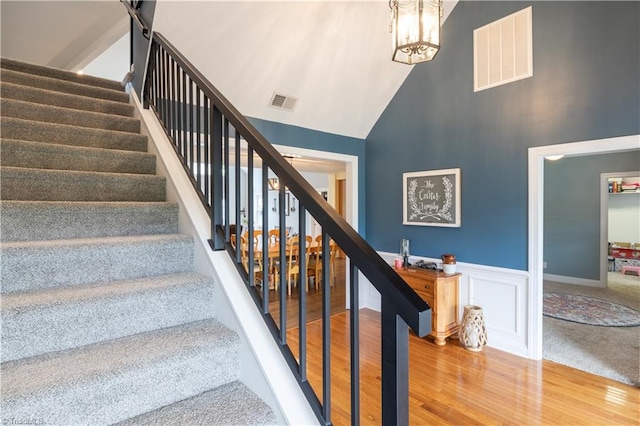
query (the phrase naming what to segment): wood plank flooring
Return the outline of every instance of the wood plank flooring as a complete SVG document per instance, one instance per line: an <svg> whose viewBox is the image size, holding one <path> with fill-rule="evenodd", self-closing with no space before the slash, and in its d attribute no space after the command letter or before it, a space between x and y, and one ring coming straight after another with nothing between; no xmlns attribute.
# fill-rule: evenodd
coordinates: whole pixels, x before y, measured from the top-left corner
<svg viewBox="0 0 640 426"><path fill-rule="evenodd" d="M449 341L445 347L438 347L428 338L421 339L411 334L410 342L409 425L487 425L500 424L529 425L640 425L640 389L547 361L532 361L488 347L478 353L467 351L456 341ZM379 313L366 309L360 311L361 335L360 345L361 371L361 425L377 425L381 423L380 394L381 390L380 361ZM336 425L350 425L349 326L349 313L345 312L331 316L332 421ZM318 394L322 396L321 381L321 321L308 324L307 330L308 374L310 382ZM294 349L298 344L298 329L291 329L288 333L289 344Z"/></svg>
<svg viewBox="0 0 640 426"><path fill-rule="evenodd" d="M449 340L445 347L437 347L430 338L421 339L411 333L410 338L409 421L410 425L620 425L640 425L640 389L548 361L533 361L488 347L478 353L467 351L455 340ZM332 306L331 329L331 420L338 426L350 424L350 373L349 312L345 312L344 259L337 263L338 279L331 292ZM360 421L362 425L381 425L380 314L366 309L359 312L361 331L360 341L361 409ZM308 292L307 355L309 381L322 399L322 333L320 317L322 291L313 289ZM298 289L294 289L293 294L286 299L287 313L287 340L297 358L299 344L298 313ZM272 290L270 304L271 310L277 318L277 295Z"/></svg>

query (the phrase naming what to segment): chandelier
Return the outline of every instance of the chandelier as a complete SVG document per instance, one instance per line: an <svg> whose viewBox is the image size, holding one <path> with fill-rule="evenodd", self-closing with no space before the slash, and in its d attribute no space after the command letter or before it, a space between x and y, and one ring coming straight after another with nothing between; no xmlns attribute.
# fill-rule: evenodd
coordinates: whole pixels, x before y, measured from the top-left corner
<svg viewBox="0 0 640 426"><path fill-rule="evenodd" d="M435 57L440 47L440 22L442 14L442 0L390 0L391 18L390 32L392 33L393 53L392 60L410 65L431 60Z"/></svg>
<svg viewBox="0 0 640 426"><path fill-rule="evenodd" d="M275 178L270 178L266 181L268 181L269 188L272 190L279 190L280 186L280 182L278 178L274 177ZM282 154L282 155L293 167L293 159L297 157L301 157L299 155L287 154ZM287 190L286 186L284 190Z"/></svg>

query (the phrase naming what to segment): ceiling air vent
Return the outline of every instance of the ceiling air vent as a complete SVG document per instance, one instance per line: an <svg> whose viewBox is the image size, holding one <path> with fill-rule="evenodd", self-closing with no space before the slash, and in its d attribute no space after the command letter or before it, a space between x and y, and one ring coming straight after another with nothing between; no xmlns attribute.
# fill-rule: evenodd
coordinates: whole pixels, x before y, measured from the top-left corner
<svg viewBox="0 0 640 426"><path fill-rule="evenodd" d="M284 109L285 110L292 111L294 108L297 101L297 98L282 94L278 93L274 93L274 94L270 102L270 106L274 108Z"/></svg>

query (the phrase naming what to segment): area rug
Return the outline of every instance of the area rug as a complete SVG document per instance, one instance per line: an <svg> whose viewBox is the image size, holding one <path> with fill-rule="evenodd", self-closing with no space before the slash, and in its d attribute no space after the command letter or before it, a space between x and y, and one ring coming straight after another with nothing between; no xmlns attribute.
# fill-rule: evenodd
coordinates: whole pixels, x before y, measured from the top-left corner
<svg viewBox="0 0 640 426"><path fill-rule="evenodd" d="M579 295L545 292L543 304L543 315L567 321L597 326L618 327L640 326L640 312L625 306L611 302Z"/></svg>

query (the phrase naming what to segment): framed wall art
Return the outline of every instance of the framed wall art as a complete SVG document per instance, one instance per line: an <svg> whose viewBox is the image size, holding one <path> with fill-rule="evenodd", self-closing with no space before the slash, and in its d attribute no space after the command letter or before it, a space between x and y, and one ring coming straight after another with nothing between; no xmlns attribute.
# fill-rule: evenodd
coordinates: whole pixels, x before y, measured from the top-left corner
<svg viewBox="0 0 640 426"><path fill-rule="evenodd" d="M403 224L408 225L454 227L461 227L460 176L460 168L403 173Z"/></svg>

